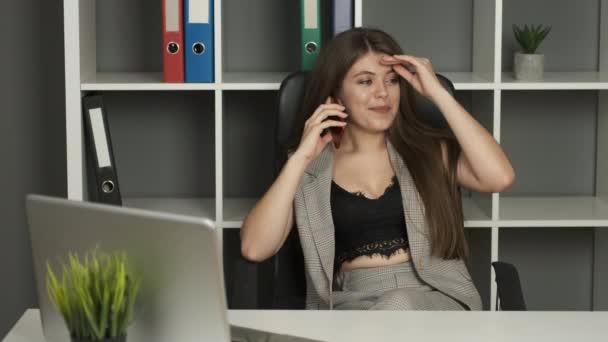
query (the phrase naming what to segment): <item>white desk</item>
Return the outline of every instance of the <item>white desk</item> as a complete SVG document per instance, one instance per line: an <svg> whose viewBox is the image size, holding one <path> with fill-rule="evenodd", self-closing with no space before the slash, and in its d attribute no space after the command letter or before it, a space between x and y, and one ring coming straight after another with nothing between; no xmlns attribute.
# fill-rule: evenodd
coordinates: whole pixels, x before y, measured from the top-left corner
<svg viewBox="0 0 608 342"><path fill-rule="evenodd" d="M317 311L229 310L229 319L232 324L258 329L330 341L387 341L446 342L450 341L485 342L493 341L542 342L578 341L583 342L608 342L608 312L564 312L532 311L526 312L406 311L402 312L388 311ZM29 308L4 340L4 342L44 342L40 323L39 310Z"/></svg>

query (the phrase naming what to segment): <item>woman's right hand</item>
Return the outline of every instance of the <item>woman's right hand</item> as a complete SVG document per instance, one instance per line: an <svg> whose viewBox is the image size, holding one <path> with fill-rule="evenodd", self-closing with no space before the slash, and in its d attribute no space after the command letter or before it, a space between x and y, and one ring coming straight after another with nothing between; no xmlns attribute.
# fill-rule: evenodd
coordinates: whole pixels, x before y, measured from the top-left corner
<svg viewBox="0 0 608 342"><path fill-rule="evenodd" d="M305 123L301 140L298 147L293 155L299 155L305 158L309 162L316 159L321 152L332 139L332 135L329 131L329 127L345 127L347 123L343 121L328 119L329 116L338 116L345 119L349 116L342 111L346 108L338 103L332 103L331 96L326 99L325 103L320 105ZM322 134L325 129L326 132L323 136Z"/></svg>

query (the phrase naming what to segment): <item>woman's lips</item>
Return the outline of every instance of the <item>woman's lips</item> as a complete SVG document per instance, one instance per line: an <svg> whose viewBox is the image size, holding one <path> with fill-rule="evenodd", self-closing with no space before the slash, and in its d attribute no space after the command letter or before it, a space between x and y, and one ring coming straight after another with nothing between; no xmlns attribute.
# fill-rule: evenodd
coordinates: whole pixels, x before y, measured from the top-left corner
<svg viewBox="0 0 608 342"><path fill-rule="evenodd" d="M369 109L377 112L384 113L385 113L390 111L391 107L389 106L381 106L379 107L372 107Z"/></svg>

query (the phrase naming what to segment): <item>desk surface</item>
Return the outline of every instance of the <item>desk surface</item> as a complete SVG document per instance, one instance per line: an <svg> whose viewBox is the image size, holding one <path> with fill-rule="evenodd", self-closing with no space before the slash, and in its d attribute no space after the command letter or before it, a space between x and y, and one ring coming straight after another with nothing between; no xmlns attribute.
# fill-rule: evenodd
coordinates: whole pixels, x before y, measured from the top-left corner
<svg viewBox="0 0 608 342"><path fill-rule="evenodd" d="M539 342L581 341L590 342L608 341L608 312L555 312L543 311L513 312L423 311L290 311L268 310L229 310L229 323L247 327L329 341L376 341L403 340L437 342L455 341L480 342L496 341ZM39 310L29 308L4 340L4 342L44 342L40 323Z"/></svg>

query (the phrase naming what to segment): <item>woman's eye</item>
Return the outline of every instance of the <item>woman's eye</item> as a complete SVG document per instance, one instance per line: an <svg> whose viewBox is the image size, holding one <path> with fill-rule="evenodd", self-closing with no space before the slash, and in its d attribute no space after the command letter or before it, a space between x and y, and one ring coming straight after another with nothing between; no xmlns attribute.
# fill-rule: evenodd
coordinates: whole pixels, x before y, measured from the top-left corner
<svg viewBox="0 0 608 342"><path fill-rule="evenodd" d="M362 80L357 83L361 84L370 85L372 82L372 80ZM393 78L389 80L390 83L395 84L399 83L399 78L397 77L398 78Z"/></svg>

